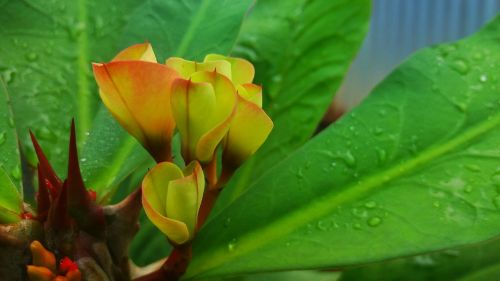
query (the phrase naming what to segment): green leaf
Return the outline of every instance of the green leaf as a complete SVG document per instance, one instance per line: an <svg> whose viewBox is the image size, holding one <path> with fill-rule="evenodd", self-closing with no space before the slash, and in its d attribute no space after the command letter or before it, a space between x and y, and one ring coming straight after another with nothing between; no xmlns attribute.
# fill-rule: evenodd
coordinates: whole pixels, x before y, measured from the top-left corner
<svg viewBox="0 0 500 281"><path fill-rule="evenodd" d="M143 175L147 172L147 167L154 167L154 161L145 149L118 124L110 114L106 108L102 107L96 117L94 126L84 147L82 152L81 163L84 179L88 187L94 189L97 193L101 202L107 202L113 194L116 189L127 177L141 166L145 166L143 170L137 172Z"/></svg>
<svg viewBox="0 0 500 281"><path fill-rule="evenodd" d="M22 203L21 200L23 192L21 178L21 167L17 135L14 127L14 123L11 110L9 97L3 80L0 76L0 223L9 223L19 220L20 216Z"/></svg>
<svg viewBox="0 0 500 281"><path fill-rule="evenodd" d="M454 44L447 44L420 51L399 67L358 107L297 151L256 179L245 193L205 225L194 244L194 258L186 276L192 278L275 270L339 267L434 251L485 240L500 234L498 223L500 219L500 149L500 81L498 74L500 63L500 16L475 35Z"/></svg>
<svg viewBox="0 0 500 281"><path fill-rule="evenodd" d="M291 271L287 272L281 272L271 273L255 274L238 277L230 278L218 279L214 279L217 281L334 281L339 280L340 274L341 273L333 272L305 271Z"/></svg>
<svg viewBox="0 0 500 281"><path fill-rule="evenodd" d="M318 1L260 0L243 26L234 55L246 57L254 63L256 68L256 83L264 86L264 108L271 117L275 126L267 140L250 162L240 171L240 175L230 184L222 201L232 201L242 193L254 179L305 143L313 134L331 102L360 46L368 28L370 0L322 0Z"/></svg>
<svg viewBox="0 0 500 281"><path fill-rule="evenodd" d="M90 129L97 107L98 96L90 67L92 61L102 61L111 58L119 49L118 42L129 13L143 3L141 1L125 0L116 5L108 1L89 0L67 1L43 1L28 0L24 1L1 1L0 36L2 40L0 47L0 70L6 81L11 96L15 120L23 148L34 166L36 162L28 135L28 129L32 129L39 140L47 155L60 175L65 175L66 155L71 118L76 118L79 141L82 143Z"/></svg>
<svg viewBox="0 0 500 281"><path fill-rule="evenodd" d="M21 163L18 143L18 139L15 128L15 125L11 109L11 104L10 97L3 79L0 76L0 165L9 176L9 184L13 183L16 188L18 195L22 195Z"/></svg>
<svg viewBox="0 0 500 281"><path fill-rule="evenodd" d="M483 281L496 280L500 273L500 240L496 239L485 243L423 255L407 258L403 258L380 263L373 264L358 268L349 269L343 272L340 281L358 281L356 280L371 281L381 280L388 281L396 281L400 280L411 281L417 281L424 280L428 281L457 280Z"/></svg>
<svg viewBox="0 0 500 281"><path fill-rule="evenodd" d="M126 45L138 42L150 41L156 51L160 62L171 56L176 56L191 59L202 60L207 53L214 53L227 54L234 44L240 28L243 18L253 0L242 0L238 1L226 0L201 0L176 1L148 0L131 18L127 27L127 35L124 39Z"/></svg>

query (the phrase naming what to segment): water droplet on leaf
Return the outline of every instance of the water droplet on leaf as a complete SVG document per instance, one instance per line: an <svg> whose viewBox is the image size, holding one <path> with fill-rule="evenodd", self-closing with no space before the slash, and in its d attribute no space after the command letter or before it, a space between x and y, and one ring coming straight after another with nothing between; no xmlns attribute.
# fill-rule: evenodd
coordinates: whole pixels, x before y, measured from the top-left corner
<svg viewBox="0 0 500 281"><path fill-rule="evenodd" d="M367 225L374 227L379 225L382 221L383 220L379 217L375 216L375 217L370 218L367 223L369 224Z"/></svg>

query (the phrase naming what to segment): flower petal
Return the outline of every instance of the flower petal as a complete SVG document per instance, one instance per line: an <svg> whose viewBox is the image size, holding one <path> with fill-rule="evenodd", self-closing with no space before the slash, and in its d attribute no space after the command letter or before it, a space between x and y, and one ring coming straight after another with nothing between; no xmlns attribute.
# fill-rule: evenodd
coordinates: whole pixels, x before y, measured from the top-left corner
<svg viewBox="0 0 500 281"><path fill-rule="evenodd" d="M230 124L236 109L237 96L232 82L225 76L214 71L211 72L203 71L192 74L192 82L205 82L210 83L213 87L216 101L215 105L215 109L212 116L206 116L205 121L210 129L210 130L200 137L199 141L196 148L196 155L198 160L204 162L212 160L216 148L228 131Z"/></svg>
<svg viewBox="0 0 500 281"><path fill-rule="evenodd" d="M244 59L231 57L227 57L222 55L214 54L210 54L205 57L204 62L208 62L225 61L229 62L231 65L231 79L233 83L237 85L242 84L250 83L254 80L255 71L254 66L248 61Z"/></svg>
<svg viewBox="0 0 500 281"><path fill-rule="evenodd" d="M146 43L139 44L133 45L125 49L115 56L112 61L134 60L138 60L152 62L157 62L156 57L152 48L151 44L146 42Z"/></svg>
<svg viewBox="0 0 500 281"><path fill-rule="evenodd" d="M161 230L168 238L170 240L177 244L182 244L189 240L189 232L187 227L185 223L176 220L170 219L164 216L155 210L153 208L150 204L144 195L142 198L142 203L146 214L153 224Z"/></svg>
<svg viewBox="0 0 500 281"><path fill-rule="evenodd" d="M212 116L216 107L216 99L213 87L208 83L195 83L189 80L178 79L173 82L172 89L171 104L173 116L175 120L181 136L182 144L182 153L185 161L188 162L196 158L196 146L200 137L210 129L210 124L206 122L208 116Z"/></svg>
<svg viewBox="0 0 500 281"><path fill-rule="evenodd" d="M197 183L197 211L200 208L203 197L203 195L205 187L205 178L202 167L201 166L197 161L194 161L185 167L183 171L184 175L193 175L193 176Z"/></svg>
<svg viewBox="0 0 500 281"><path fill-rule="evenodd" d="M243 84L237 86L238 94L245 99L255 104L259 107L262 108L262 87L254 84Z"/></svg>
<svg viewBox="0 0 500 281"><path fill-rule="evenodd" d="M193 73L201 71L212 71L217 70L217 72L222 74L227 77L231 79L231 65L229 62L221 60L200 63L183 59L176 57L171 57L166 60L166 65L174 69L185 79L189 79Z"/></svg>
<svg viewBox="0 0 500 281"><path fill-rule="evenodd" d="M230 165L232 169L236 168L249 157L263 144L273 127L273 122L261 108L251 102L239 97L238 102L238 107L227 136L223 156L223 165Z"/></svg>
<svg viewBox="0 0 500 281"><path fill-rule="evenodd" d="M100 88L100 94L104 103L114 116L127 131L140 141L144 146L158 162L170 159L170 143L175 125L170 108L170 91L172 83L178 76L175 71L161 64L139 61L118 61L105 64L93 64L95 78Z"/></svg>
<svg viewBox="0 0 500 281"><path fill-rule="evenodd" d="M154 210L162 215L166 215L164 206L166 201L168 190L168 185L170 181L179 179L183 177L182 170L174 164L169 162L161 162L151 169L146 175L143 180L142 185L143 193L143 197L147 198L150 205Z"/></svg>
<svg viewBox="0 0 500 281"><path fill-rule="evenodd" d="M172 181L169 183L167 200L166 203L166 213L169 218L184 222L187 226L191 238L193 237L197 221L199 206L198 207L199 199L199 191L201 188L202 193L204 189L204 180L200 181L198 177L199 174L203 175L201 167L195 160L194 163L195 167L190 168L193 172L193 173L183 178Z"/></svg>

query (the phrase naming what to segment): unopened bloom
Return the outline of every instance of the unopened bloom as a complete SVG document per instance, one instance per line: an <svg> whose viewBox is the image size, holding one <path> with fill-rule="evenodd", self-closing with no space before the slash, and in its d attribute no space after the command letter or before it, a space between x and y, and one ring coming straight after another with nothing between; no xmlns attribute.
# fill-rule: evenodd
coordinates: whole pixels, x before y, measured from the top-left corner
<svg viewBox="0 0 500 281"><path fill-rule="evenodd" d="M183 170L174 164L169 162L161 162L151 169L145 177L142 183L143 198L142 199L144 210L151 221L167 236L169 240L178 245L183 244L191 240L194 236L197 220L205 185L203 170L198 162L192 162Z"/></svg>
<svg viewBox="0 0 500 281"><path fill-rule="evenodd" d="M186 161L197 160L206 163L213 159L215 150L224 137L227 133L236 109L237 96L235 87L227 77L215 71L202 71L193 73L189 79L179 79L175 80L172 86L172 90L171 103L173 115L180 133L182 142L182 153Z"/></svg>
<svg viewBox="0 0 500 281"><path fill-rule="evenodd" d="M253 65L244 59L212 54L208 54L202 63L176 58L169 58L165 63L170 67L176 70L184 79L178 79L173 83L172 96L172 111L183 140L183 155L190 159L197 159L203 162L211 161L217 145L223 141L224 145L224 161L234 170L260 147L269 134L273 126L272 121L262 109L262 88L252 83L255 72Z"/></svg>
<svg viewBox="0 0 500 281"><path fill-rule="evenodd" d="M30 244L30 249L33 258L32 265L27 265L27 273L30 281L57 281L61 280L68 281L81 281L81 273L76 264L68 258L66 257L61 260L58 268L56 265L56 259L54 254L43 247L43 246L40 242L35 240Z"/></svg>
<svg viewBox="0 0 500 281"><path fill-rule="evenodd" d="M179 76L175 70L157 62L152 49L149 43L133 45L120 53L110 62L93 64L94 75L100 89L99 93L103 102L112 114L124 128L142 144L158 162L171 159L171 140L175 126L170 107L170 93L172 82Z"/></svg>

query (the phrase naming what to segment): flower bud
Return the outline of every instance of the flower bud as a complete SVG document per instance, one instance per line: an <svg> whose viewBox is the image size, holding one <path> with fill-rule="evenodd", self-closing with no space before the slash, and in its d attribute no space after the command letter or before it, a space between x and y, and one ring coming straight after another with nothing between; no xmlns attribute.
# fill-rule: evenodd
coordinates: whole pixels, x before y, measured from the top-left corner
<svg viewBox="0 0 500 281"><path fill-rule="evenodd" d="M213 159L215 150L226 134L228 130L235 111L237 97L235 88L229 79L223 75L215 71L200 71L192 74L189 80L179 79L173 82L171 99L172 113L181 136L183 157L186 162L197 160L203 163L207 163Z"/></svg>
<svg viewBox="0 0 500 281"><path fill-rule="evenodd" d="M192 162L183 170L174 164L169 162L163 162L158 164L147 173L142 183L143 196L142 201L146 214L153 223L167 236L169 240L178 245L183 244L191 240L194 236L197 220L205 185L203 170L198 162Z"/></svg>
<svg viewBox="0 0 500 281"><path fill-rule="evenodd" d="M172 83L178 76L177 72L165 65L156 63L156 59L149 44L140 44L128 48L118 54L111 63L93 63L94 76L100 89L99 93L104 104L120 124L143 145L158 162L171 159L171 141L175 124L173 120L170 108L170 91Z"/></svg>

